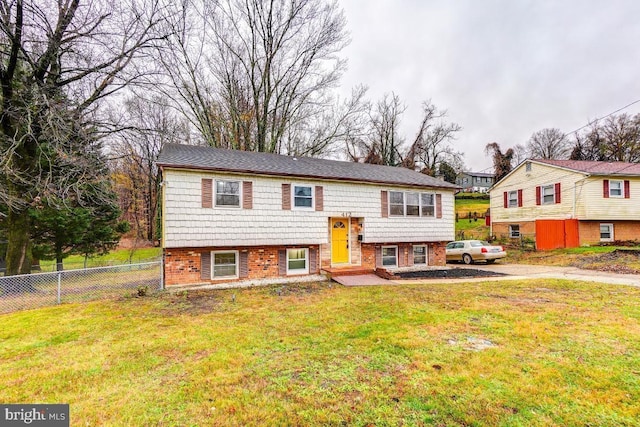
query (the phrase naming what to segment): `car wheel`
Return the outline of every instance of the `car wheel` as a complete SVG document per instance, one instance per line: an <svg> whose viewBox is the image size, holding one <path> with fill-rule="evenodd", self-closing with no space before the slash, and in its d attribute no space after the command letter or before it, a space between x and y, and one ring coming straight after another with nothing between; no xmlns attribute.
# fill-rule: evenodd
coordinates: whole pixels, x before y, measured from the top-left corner
<svg viewBox="0 0 640 427"><path fill-rule="evenodd" d="M463 254L462 259L463 263L468 265L473 263L473 259L472 259L471 255L467 254Z"/></svg>
<svg viewBox="0 0 640 427"><path fill-rule="evenodd" d="M488 265L489 264L494 264L496 260L495 259L491 259L486 261Z"/></svg>

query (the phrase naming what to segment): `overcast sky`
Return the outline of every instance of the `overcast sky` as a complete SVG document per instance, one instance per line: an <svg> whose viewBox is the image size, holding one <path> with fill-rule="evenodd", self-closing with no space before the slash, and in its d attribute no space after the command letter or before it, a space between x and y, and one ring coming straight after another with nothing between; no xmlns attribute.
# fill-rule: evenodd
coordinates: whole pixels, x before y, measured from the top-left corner
<svg viewBox="0 0 640 427"><path fill-rule="evenodd" d="M465 153L465 164L470 170L479 171L492 167L491 161L484 153L485 144L496 141L504 150L519 143L524 144L534 131L553 126L567 132L577 129L592 119L603 116L640 99L640 0L538 0L534 1L514 0L493 1L485 0L341 0L347 19L352 42L344 51L349 61L349 68L343 79L343 87L347 90L360 83L369 86L369 99L377 100L386 92L396 92L408 106L402 122L404 136L411 141L419 123L422 101L430 99L439 108L448 110L450 119L463 127L454 144L455 148ZM640 102L623 111L632 114L640 113Z"/></svg>

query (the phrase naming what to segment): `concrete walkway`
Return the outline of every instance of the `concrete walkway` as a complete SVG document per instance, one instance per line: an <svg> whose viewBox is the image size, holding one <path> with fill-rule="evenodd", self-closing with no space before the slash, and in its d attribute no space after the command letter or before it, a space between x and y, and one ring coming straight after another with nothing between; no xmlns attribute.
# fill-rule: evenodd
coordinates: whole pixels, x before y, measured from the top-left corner
<svg viewBox="0 0 640 427"><path fill-rule="evenodd" d="M421 279L387 280L374 275L362 275L335 277L334 280L346 286L365 286L411 284L446 283L465 283L533 279L561 279L640 287L640 275L620 274L581 269L573 267L563 267L516 264L501 264L497 263L492 265L481 264L467 265L448 264L448 268L465 268L491 271L506 274L505 276L473 278L445 279L440 278L432 279Z"/></svg>

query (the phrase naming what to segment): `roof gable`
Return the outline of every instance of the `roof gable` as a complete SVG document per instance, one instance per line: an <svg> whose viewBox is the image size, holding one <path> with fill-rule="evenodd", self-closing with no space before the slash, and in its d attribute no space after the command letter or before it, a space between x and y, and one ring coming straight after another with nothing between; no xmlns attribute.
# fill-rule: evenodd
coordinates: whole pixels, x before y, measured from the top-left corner
<svg viewBox="0 0 640 427"><path fill-rule="evenodd" d="M214 170L227 172L339 180L440 188L457 189L458 186L421 173L404 168L303 157L296 157L273 154L177 144L165 144L157 160L157 166L184 169Z"/></svg>

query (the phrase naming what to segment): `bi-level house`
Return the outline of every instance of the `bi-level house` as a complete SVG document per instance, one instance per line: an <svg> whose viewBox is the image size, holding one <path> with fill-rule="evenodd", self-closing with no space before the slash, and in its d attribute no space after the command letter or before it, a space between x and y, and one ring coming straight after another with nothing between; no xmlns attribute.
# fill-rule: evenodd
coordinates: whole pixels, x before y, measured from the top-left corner
<svg viewBox="0 0 640 427"><path fill-rule="evenodd" d="M518 238L523 235L535 238L537 249L548 249L595 244L617 240L640 240L640 163L559 160L526 160L490 189L491 231L493 235L505 237Z"/></svg>
<svg viewBox="0 0 640 427"><path fill-rule="evenodd" d="M163 239L165 281L166 285L212 283L319 274L321 270L355 266L372 271L381 267L388 269L419 265L445 265L445 243L454 239L454 185L407 169L320 159L228 150L197 146L166 144L157 161L163 176Z"/></svg>

